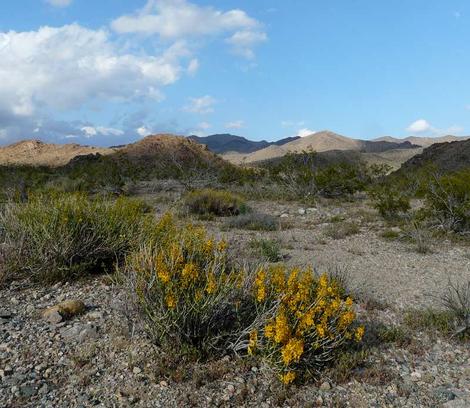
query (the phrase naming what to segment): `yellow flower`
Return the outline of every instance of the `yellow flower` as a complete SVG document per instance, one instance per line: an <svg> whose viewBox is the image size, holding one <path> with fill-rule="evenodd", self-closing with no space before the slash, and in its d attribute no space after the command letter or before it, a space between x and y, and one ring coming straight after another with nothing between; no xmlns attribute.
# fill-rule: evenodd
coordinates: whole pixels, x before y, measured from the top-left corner
<svg viewBox="0 0 470 408"><path fill-rule="evenodd" d="M300 358L304 351L304 343L302 339L291 338L286 345L282 349L282 353L281 351L283 362L287 366L293 361L298 362Z"/></svg>
<svg viewBox="0 0 470 408"><path fill-rule="evenodd" d="M207 283L206 289L205 289L208 294L212 294L215 291L216 287L216 282L215 277L213 273L208 274Z"/></svg>
<svg viewBox="0 0 470 408"><path fill-rule="evenodd" d="M266 297L266 289L265 285L266 273L263 269L260 269L257 274L255 281L256 297L257 302L262 302Z"/></svg>
<svg viewBox="0 0 470 408"><path fill-rule="evenodd" d="M358 342L360 342L362 339L365 332L365 328L362 326L361 326L357 328L355 332L355 340Z"/></svg>
<svg viewBox="0 0 470 408"><path fill-rule="evenodd" d="M325 336L325 329L323 325L316 325L316 330L320 338L326 337Z"/></svg>
<svg viewBox="0 0 470 408"><path fill-rule="evenodd" d="M277 343L282 343L286 342L290 335L290 329L289 327L287 318L285 314L281 311L279 315L276 317L275 322L275 332L274 341Z"/></svg>
<svg viewBox="0 0 470 408"><path fill-rule="evenodd" d="M190 284L189 283L196 280L198 276L198 270L197 266L193 263L187 263L184 267L181 273L184 285Z"/></svg>
<svg viewBox="0 0 470 408"><path fill-rule="evenodd" d="M286 385L290 384L291 383L295 380L296 376L295 372L291 371L289 371L284 374L281 374L280 377L281 381Z"/></svg>
<svg viewBox="0 0 470 408"><path fill-rule="evenodd" d="M251 355L252 355L257 346L258 332L255 330L250 333L250 336L248 348L248 354Z"/></svg>
<svg viewBox="0 0 470 408"><path fill-rule="evenodd" d="M203 251L206 254L211 254L214 248L214 243L212 239L208 239L204 244Z"/></svg>
<svg viewBox="0 0 470 408"><path fill-rule="evenodd" d="M176 300L175 296L171 293L167 295L165 300L168 308L173 309L176 307Z"/></svg>
<svg viewBox="0 0 470 408"><path fill-rule="evenodd" d="M218 244L218 251L222 252L226 251L226 250L228 246L227 242L225 240L221 240Z"/></svg>
<svg viewBox="0 0 470 408"><path fill-rule="evenodd" d="M274 337L275 335L275 326L271 323L269 324L267 324L264 329L264 334L266 338L270 339Z"/></svg>

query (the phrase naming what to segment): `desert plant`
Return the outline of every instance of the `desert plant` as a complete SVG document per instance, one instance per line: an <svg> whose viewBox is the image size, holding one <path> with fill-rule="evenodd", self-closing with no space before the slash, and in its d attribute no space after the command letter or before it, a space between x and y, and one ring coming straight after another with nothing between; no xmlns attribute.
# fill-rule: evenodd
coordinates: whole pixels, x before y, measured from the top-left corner
<svg viewBox="0 0 470 408"><path fill-rule="evenodd" d="M470 334L470 280L469 280L460 284L450 281L447 286L446 290L441 297L441 302L446 309L454 316L456 323L456 327L454 335L459 335Z"/></svg>
<svg viewBox="0 0 470 408"><path fill-rule="evenodd" d="M8 203L0 214L0 223L3 227L3 239L11 252L6 262L7 273L14 275L25 275L35 280L50 281L75 278L94 271L110 270L115 262L120 260L135 243L147 207L140 201L122 198L112 201L103 198L89 199L85 194L42 194L30 196L26 203Z"/></svg>
<svg viewBox="0 0 470 408"><path fill-rule="evenodd" d="M466 169L454 173L441 176L434 174L427 185L425 191L425 207L422 212L423 216L445 229L465 233L470 231L470 170Z"/></svg>
<svg viewBox="0 0 470 408"><path fill-rule="evenodd" d="M419 222L413 221L410 229L409 236L414 243L417 252L422 254L426 254L431 252L431 248L432 236L430 231L422 226Z"/></svg>
<svg viewBox="0 0 470 408"><path fill-rule="evenodd" d="M254 295L260 310L271 310L270 318L251 332L248 350L250 354L260 354L271 364L283 383L288 384L300 376L316 376L321 368L334 359L335 353L350 339L361 340L365 330L355 324L356 316L354 311L352 298L341 296L342 290L336 281L323 274L319 276L311 269L302 270L298 268L288 269L283 265L274 267L258 269L254 285Z"/></svg>
<svg viewBox="0 0 470 408"><path fill-rule="evenodd" d="M230 268L227 261L226 250L227 246L224 241L215 241L207 235L203 228L190 225L177 228L170 215L166 215L159 223L157 227L161 232L159 239L128 256L122 275L143 315L150 334L157 344L179 350L189 347L202 355L220 352L226 350L229 339L241 324L240 319L244 317L241 301L243 297L242 287L244 275Z"/></svg>
<svg viewBox="0 0 470 408"><path fill-rule="evenodd" d="M407 213L411 209L409 197L399 190L387 184L386 185L376 186L369 190L369 195L372 201L372 205L384 218L391 219L395 218Z"/></svg>
<svg viewBox="0 0 470 408"><path fill-rule="evenodd" d="M273 231L278 230L280 225L279 220L275 217L265 214L252 212L250 213L244 214L228 219L226 223L225 222L225 227L230 229L234 228L241 229L263 231Z"/></svg>
<svg viewBox="0 0 470 408"><path fill-rule="evenodd" d="M335 239L343 239L349 236L357 234L360 232L360 227L354 222L341 222L339 223L331 224L326 227L325 234L329 237Z"/></svg>
<svg viewBox="0 0 470 408"><path fill-rule="evenodd" d="M245 213L249 210L244 200L239 196L230 192L208 189L196 190L189 193L184 197L183 202L184 208L190 213L202 216L210 215L217 216L232 216Z"/></svg>
<svg viewBox="0 0 470 408"><path fill-rule="evenodd" d="M251 248L255 249L264 259L270 262L278 262L282 260L281 248L279 241L270 239L255 239L250 242Z"/></svg>

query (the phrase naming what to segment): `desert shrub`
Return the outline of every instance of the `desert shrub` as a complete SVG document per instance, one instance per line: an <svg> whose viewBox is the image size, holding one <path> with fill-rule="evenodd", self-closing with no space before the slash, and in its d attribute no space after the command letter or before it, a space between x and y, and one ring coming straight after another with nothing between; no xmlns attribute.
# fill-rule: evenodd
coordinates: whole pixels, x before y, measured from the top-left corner
<svg viewBox="0 0 470 408"><path fill-rule="evenodd" d="M368 183L369 177L366 166L360 163L356 164L344 163L338 163L340 164L331 165L318 170L315 177L318 194L328 198L349 196L364 189Z"/></svg>
<svg viewBox="0 0 470 408"><path fill-rule="evenodd" d="M447 310L439 310L431 308L428 308L423 310L411 310L404 314L404 324L409 328L415 330L419 330L438 331L447 335L451 334L453 329L453 314Z"/></svg>
<svg viewBox="0 0 470 408"><path fill-rule="evenodd" d="M451 281L450 280L444 293L441 297L441 302L447 311L452 315L455 322L455 331L454 335L470 335L470 280L459 284L458 284Z"/></svg>
<svg viewBox="0 0 470 408"><path fill-rule="evenodd" d="M190 213L203 216L207 215L222 216L232 216L242 214L247 212L248 208L244 200L239 196L230 192L208 189L196 190L189 193L184 197L184 208Z"/></svg>
<svg viewBox="0 0 470 408"><path fill-rule="evenodd" d="M288 384L300 377L316 376L321 368L334 359L337 351L349 340L354 339L360 341L364 333L364 328L355 325L356 315L354 311L352 298L341 296L342 290L336 281L325 274L319 276L311 269L302 270L295 268L289 270L282 266L267 268L259 268L254 284L254 293L259 310L269 310L269 318L251 332L248 353L261 355L270 363L283 383Z"/></svg>
<svg viewBox="0 0 470 408"><path fill-rule="evenodd" d="M430 231L422 226L419 222L414 221L411 223L411 227L408 233L409 237L415 245L416 250L418 253L425 254L430 253L432 248L432 235Z"/></svg>
<svg viewBox="0 0 470 408"><path fill-rule="evenodd" d="M407 213L411 209L409 197L399 190L387 184L385 185L377 186L369 190L369 195L372 201L373 207L385 218L391 219Z"/></svg>
<svg viewBox="0 0 470 408"><path fill-rule="evenodd" d="M150 334L157 344L181 351L188 347L203 355L216 354L227 350L229 341L240 327L244 316L243 289L244 275L234 270L228 265L226 252L227 244L223 241L215 241L207 235L203 228L190 225L177 228L170 215L166 215L158 224L157 229L161 232L159 238L128 256L122 275L143 315Z"/></svg>
<svg viewBox="0 0 470 408"><path fill-rule="evenodd" d="M443 228L457 232L470 232L470 169L466 169L454 173L441 176L434 175L430 180L425 189L425 206L421 215L425 218L429 219Z"/></svg>
<svg viewBox="0 0 470 408"><path fill-rule="evenodd" d="M259 253L266 261L271 262L278 262L282 260L281 247L279 241L270 239L255 239L250 242L250 247Z"/></svg>
<svg viewBox="0 0 470 408"><path fill-rule="evenodd" d="M228 219L224 226L227 228L233 228L250 230L267 231L274 231L279 229L279 220L275 217L271 216L267 214L263 214L252 212L253 213L242 214L238 216Z"/></svg>
<svg viewBox="0 0 470 408"><path fill-rule="evenodd" d="M354 235L359 233L360 231L359 225L354 222L340 222L331 224L326 227L325 234L329 237L333 239L343 239L349 236Z"/></svg>
<svg viewBox="0 0 470 408"><path fill-rule="evenodd" d="M90 199L84 194L77 193L73 194L42 194L30 196L28 201L23 203L9 202L0 214L0 223L3 227L2 233L4 241L11 251L5 265L9 275L25 275L35 280L50 281L75 278L96 271L109 270L115 262L121 259L132 246L137 238L143 215L148 209L141 201L120 198L112 202L104 198Z"/></svg>

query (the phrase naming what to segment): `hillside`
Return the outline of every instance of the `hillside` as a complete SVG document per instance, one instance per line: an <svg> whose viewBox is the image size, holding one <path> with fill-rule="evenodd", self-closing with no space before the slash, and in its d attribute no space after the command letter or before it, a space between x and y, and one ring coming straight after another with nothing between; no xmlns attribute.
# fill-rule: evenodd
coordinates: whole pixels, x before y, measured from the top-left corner
<svg viewBox="0 0 470 408"><path fill-rule="evenodd" d="M411 158L403 164L399 171L400 172L408 173L411 171L415 171L430 163L435 166L441 171L445 172L458 170L465 167L470 167L470 139L466 140L456 141L434 144L424 149L421 154L418 154Z"/></svg>
<svg viewBox="0 0 470 408"><path fill-rule="evenodd" d="M220 154L233 153L251 153L268 147L272 145L280 146L300 138L298 137L291 137L279 140L275 142L268 142L264 140L260 141L252 141L240 136L228 134L215 134L204 137L194 136L194 135L187 137L190 139L207 146L212 152Z"/></svg>
<svg viewBox="0 0 470 408"><path fill-rule="evenodd" d="M93 154L99 153L103 155L108 155L114 153L116 149L95 147L89 146L84 146L77 144L50 144L37 140L25 140L4 147L0 147L0 164L5 165L24 165L41 166L58 167L64 165L77 156Z"/></svg>
<svg viewBox="0 0 470 408"><path fill-rule="evenodd" d="M380 153L392 150L413 150L419 147L408 141L403 142L381 141L367 141L349 138L330 131L321 131L279 146L272 145L249 154L228 154L224 156L227 160L237 164L246 163L252 163L271 159L284 156L288 153L298 153L305 150L313 150L317 152L336 151L350 151L366 153Z"/></svg>
<svg viewBox="0 0 470 408"><path fill-rule="evenodd" d="M401 139L399 138L395 138L390 136L386 136L375 139L373 141L377 142L381 141L397 143L409 142L416 145L423 147L428 147L436 143L441 143L457 141L461 141L469 139L470 137L466 136L462 136L462 137L450 135L438 137L424 137L412 136Z"/></svg>

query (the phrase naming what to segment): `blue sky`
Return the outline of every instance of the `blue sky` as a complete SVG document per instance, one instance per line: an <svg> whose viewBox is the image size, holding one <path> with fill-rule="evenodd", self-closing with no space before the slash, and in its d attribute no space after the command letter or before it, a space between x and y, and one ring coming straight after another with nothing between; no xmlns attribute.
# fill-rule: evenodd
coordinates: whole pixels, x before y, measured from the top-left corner
<svg viewBox="0 0 470 408"><path fill-rule="evenodd" d="M327 129L352 137L368 139L388 135L400 137L411 135L436 136L448 133L470 135L470 3L466 0L399 0L391 2L366 0L292 0L211 1L200 0L3 0L0 16L0 145L33 137L47 141L110 145L132 141L150 133L168 132L182 134L234 133L256 140L270 140Z"/></svg>

